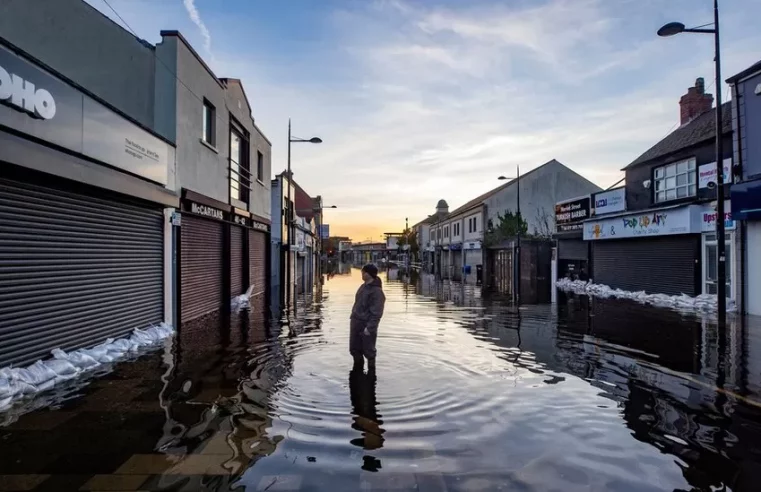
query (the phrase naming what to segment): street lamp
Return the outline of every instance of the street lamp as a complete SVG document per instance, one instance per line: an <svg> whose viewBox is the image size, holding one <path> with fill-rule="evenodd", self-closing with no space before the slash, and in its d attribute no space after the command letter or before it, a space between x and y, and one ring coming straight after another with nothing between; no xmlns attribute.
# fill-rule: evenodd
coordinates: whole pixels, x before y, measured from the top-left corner
<svg viewBox="0 0 761 492"><path fill-rule="evenodd" d="M319 137L313 137L309 139L304 139L296 137L292 137L291 128L291 121L289 117L288 128L287 172L288 182L287 198L288 202L289 216L287 221L288 227L288 252L286 258L286 277L287 299L287 306L290 306L291 300L291 260L292 250L291 252L292 239L294 234L293 227L295 219L294 214L294 209L291 204L292 173L291 172L291 143L309 143L318 144L323 142Z"/></svg>
<svg viewBox="0 0 761 492"><path fill-rule="evenodd" d="M718 324L723 327L726 322L726 275L724 201L725 196L724 187L723 165L722 114L720 45L719 17L718 0L714 0L713 4L714 10L714 17L713 28L686 28L684 24L677 22L671 22L658 29L657 34L662 37L667 37L682 33L705 33L714 35L715 60L716 113L715 123L716 127L715 143L717 176L716 181L717 216L716 224L717 246Z"/></svg>
<svg viewBox="0 0 761 492"><path fill-rule="evenodd" d="M515 287L515 301L517 306L520 306L521 276L521 267L520 263L521 257L521 232L519 228L517 236L517 240L515 260L515 274L516 278ZM503 176L498 177L499 180L504 180L515 179L517 187L516 196L517 194L517 210L516 210L519 221L522 221L520 206L520 175L519 166L516 166L516 178L510 178Z"/></svg>

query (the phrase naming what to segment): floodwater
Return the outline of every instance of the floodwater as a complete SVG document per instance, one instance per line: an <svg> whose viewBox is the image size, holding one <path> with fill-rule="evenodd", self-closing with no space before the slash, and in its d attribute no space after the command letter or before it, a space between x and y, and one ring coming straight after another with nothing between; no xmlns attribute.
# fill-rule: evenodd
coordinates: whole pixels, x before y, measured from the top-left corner
<svg viewBox="0 0 761 492"><path fill-rule="evenodd" d="M583 297L562 297L556 306L523 306L518 312L502 300L484 296L473 286L436 282L428 275L401 280L396 271L382 274L388 301L379 332L377 374L350 373L348 316L360 278L357 270L346 270L326 281L321 294L303 299L291 324L265 324L260 313L244 313L229 320L209 319L184 328L167 348L115 366L109 374L46 395L59 399L52 409L32 411L0 427L0 490L190 490L313 491L402 490L437 491L550 491L761 490L761 322L734 320L722 335L711 322L620 301L592 301Z"/></svg>

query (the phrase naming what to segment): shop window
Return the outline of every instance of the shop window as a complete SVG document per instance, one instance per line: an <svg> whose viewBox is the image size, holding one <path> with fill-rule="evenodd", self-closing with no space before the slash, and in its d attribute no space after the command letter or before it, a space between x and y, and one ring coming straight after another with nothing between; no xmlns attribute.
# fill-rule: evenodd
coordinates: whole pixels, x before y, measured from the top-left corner
<svg viewBox="0 0 761 492"><path fill-rule="evenodd" d="M258 151L257 152L257 179L262 182L264 182L264 157L262 153Z"/></svg>
<svg viewBox="0 0 761 492"><path fill-rule="evenodd" d="M230 198L244 202L247 209L248 199L248 192L250 189L250 175L248 159L248 142L243 133L231 125L230 136Z"/></svg>
<svg viewBox="0 0 761 492"><path fill-rule="evenodd" d="M203 141L212 146L215 146L215 120L216 122L215 108L209 101L205 100L203 102L203 133L202 135Z"/></svg>
<svg viewBox="0 0 761 492"><path fill-rule="evenodd" d="M672 200L696 196L696 162L694 158L663 166L655 169L654 176L654 185L655 201L659 203Z"/></svg>

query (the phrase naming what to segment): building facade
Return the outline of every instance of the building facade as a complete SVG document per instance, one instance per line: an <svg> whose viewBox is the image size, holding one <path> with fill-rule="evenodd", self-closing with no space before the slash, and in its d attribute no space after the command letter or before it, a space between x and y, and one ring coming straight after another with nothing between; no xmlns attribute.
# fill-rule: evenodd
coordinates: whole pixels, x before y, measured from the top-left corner
<svg viewBox="0 0 761 492"><path fill-rule="evenodd" d="M254 124L245 92L237 79L218 79L178 32L165 32L157 47L135 37L82 0L7 0L0 18L0 159L1 201L0 210L0 256L9 261L0 265L0 285L14 293L7 313L16 328L6 330L3 315L0 365L24 363L59 346L67 350L88 345L163 321L179 327L181 323L230 305L230 297L249 291L253 295L255 308L264 311L269 217L270 144ZM45 303L29 304L29 295L44 286Z"/></svg>
<svg viewBox="0 0 761 492"><path fill-rule="evenodd" d="M180 198L181 220L177 244L178 277L176 284L180 322L185 322L227 307L231 298L248 292L254 310L267 310L267 292L270 221L270 180L271 144L254 123L248 96L238 79L218 78L183 36L178 31L162 31L162 41L155 47L156 57L161 62L156 74L156 121L162 132L173 136L177 147L175 188Z"/></svg>
<svg viewBox="0 0 761 492"><path fill-rule="evenodd" d="M716 294L716 272L715 197L715 111L712 107L713 97L705 92L703 80L699 79L680 100L681 125L626 167L625 211L608 207L611 197L597 195L592 198L605 203L604 211L584 222L583 238L592 243L592 262L591 275L595 282L630 291L644 291L674 295ZM736 280L738 239L736 225L730 216L731 204L727 200L725 207L727 278L727 295L732 300L738 301ZM723 124L725 183L731 183L732 134L729 103L722 106Z"/></svg>
<svg viewBox="0 0 761 492"><path fill-rule="evenodd" d="M30 2L4 1L0 18L0 227L0 286L4 306L0 313L0 366L22 365L47 356L56 346L68 350L90 345L164 321L172 323L172 230L168 214L180 202L175 190L175 144L169 137L158 130L153 120L154 64L153 51L83 2L70 0ZM92 46L93 36L102 41L102 46Z"/></svg>
<svg viewBox="0 0 761 492"><path fill-rule="evenodd" d="M490 268L495 260L487 251L485 239L498 225L501 216L508 212L517 213L519 196L521 215L527 223L529 235L549 238L554 231L553 211L558 201L598 191L601 188L554 159L522 175L472 200L450 213L446 201L442 200L437 204L436 213L417 224L420 236L428 240L421 242L421 250L427 252L433 266L432 270L443 277L473 283L483 282L487 285L502 284L504 279L492 278L499 269Z"/></svg>
<svg viewBox="0 0 761 492"><path fill-rule="evenodd" d="M739 182L731 187L732 219L740 221L741 234L744 239L738 256L742 262L739 283L741 290L740 296L746 312L761 316L761 259L757 253L761 248L761 61L727 80L732 89L732 116L734 151L734 172Z"/></svg>

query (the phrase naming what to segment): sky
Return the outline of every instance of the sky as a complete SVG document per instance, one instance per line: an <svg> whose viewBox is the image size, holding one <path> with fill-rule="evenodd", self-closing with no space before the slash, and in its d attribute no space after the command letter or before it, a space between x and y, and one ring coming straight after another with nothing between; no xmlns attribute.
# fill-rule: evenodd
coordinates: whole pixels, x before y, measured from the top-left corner
<svg viewBox="0 0 761 492"><path fill-rule="evenodd" d="M273 144L272 169L275 175L286 168L288 118L292 119L294 137L322 137L321 145L297 144L292 147L292 167L296 181L312 196L322 195L325 205L338 207L324 212L333 235L349 236L356 241L379 240L382 233L400 231L433 213L438 199L445 198L452 209L499 185L498 175L513 175L518 164L522 174L554 158L605 189L623 178L621 169L675 128L679 117L678 99L698 77L705 77L708 91L714 93L713 36L690 33L661 39L655 33L665 22L680 21L691 27L713 22L712 1L701 0L85 0L150 43L159 43L161 29L180 30L219 77L241 78L249 98L256 123ZM761 31L756 27L761 10L759 0L721 0L722 78L727 78L761 59ZM723 98L728 98L728 88L722 83Z"/></svg>

